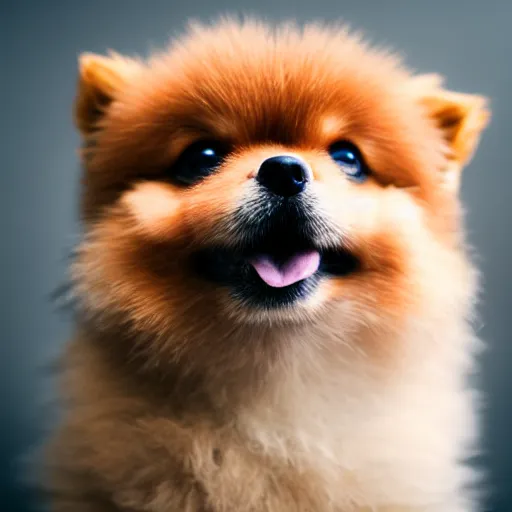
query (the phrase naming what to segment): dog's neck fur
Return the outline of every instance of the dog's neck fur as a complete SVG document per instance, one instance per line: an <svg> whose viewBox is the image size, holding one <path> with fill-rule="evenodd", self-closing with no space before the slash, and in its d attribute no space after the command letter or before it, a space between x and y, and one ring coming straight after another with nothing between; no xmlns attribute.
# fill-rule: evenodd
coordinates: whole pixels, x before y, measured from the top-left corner
<svg viewBox="0 0 512 512"><path fill-rule="evenodd" d="M456 458L466 451L461 448L474 443L476 428L472 423L469 401L457 399L466 387L465 377L473 359L461 353L460 345L476 346L475 339L467 322L459 317L425 331L420 325L413 325L400 334L401 340L381 338L382 343L402 343L415 349L398 350L385 371L369 358L354 352L351 360L347 357L334 358L327 353L322 357L308 359L303 353L287 364L287 369L276 375L264 393L239 408L237 413L238 427L263 453L288 461L297 468L312 468L326 483L326 488L335 493L341 483L340 474L353 483L351 492L372 495L377 503L386 496L386 486L383 482L363 490L353 479L358 475L371 474L373 467L389 464L389 481L402 479L401 457L407 463L418 442L431 442L434 450L440 444ZM437 423L467 434L456 436L448 435L446 439L458 440L452 445L435 435ZM403 482L404 492L414 497L415 482ZM431 460L417 462L418 466L432 464ZM318 340L296 340L313 344ZM415 342L407 344L407 337L413 337ZM447 417L451 417L449 427L444 424ZM395 466L388 462L394 459Z"/></svg>
<svg viewBox="0 0 512 512"><path fill-rule="evenodd" d="M361 495L371 502L380 503L388 501L388 488L398 489L398 495L419 503L430 497L420 495L414 478L403 480L412 458L417 469L445 478L444 460L454 460L466 451L462 448L474 440L475 429L471 424L470 399L461 399L467 373L473 360L471 348L477 345L466 314L467 304L452 297L447 299L459 307L448 307L441 299L442 293L429 310L423 310L420 318L411 317L404 325L379 334L377 339L351 338L343 328L328 316L317 324L291 329L234 329L231 341L239 346L253 346L265 335L267 346L277 342L284 344L264 370L262 365L250 372L243 366L222 371L218 368L205 369L205 375L174 373L184 366L140 367L119 372L118 350L109 353L106 338L94 344L101 359L114 358L102 371L116 388L114 380L121 378L130 384L118 387L142 398L136 402L155 411L154 404L162 413L215 432L217 428L243 445L255 455L289 465L300 471L313 472L334 501ZM425 458L414 447L424 442L431 443L433 451L444 450L451 454L447 459ZM381 359L362 349L366 346L388 347L380 351ZM455 481L439 482L439 487L448 491L459 484ZM100 361L96 357L87 364L96 371ZM464 478L456 472L452 478ZM366 483L358 482L360 476Z"/></svg>

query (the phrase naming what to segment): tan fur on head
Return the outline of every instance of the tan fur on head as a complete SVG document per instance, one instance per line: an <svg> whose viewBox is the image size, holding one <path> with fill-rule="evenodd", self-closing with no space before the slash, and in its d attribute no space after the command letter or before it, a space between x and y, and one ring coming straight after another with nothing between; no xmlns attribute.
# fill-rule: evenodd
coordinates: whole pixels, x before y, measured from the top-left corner
<svg viewBox="0 0 512 512"><path fill-rule="evenodd" d="M478 276L466 253L457 189L462 169L471 159L490 114L483 97L447 91L437 75L412 75L394 56L372 49L344 29L307 26L301 30L288 25L274 29L253 21L240 24L228 21L209 27L196 26L167 50L143 62L119 56L82 56L75 116L85 147L82 213L85 233L70 271L79 308L77 332L65 360L66 416L49 452L49 489L55 496L54 511L323 512L470 512L477 504L466 488L475 476L462 462L477 440L473 399L465 380L478 345L471 326ZM197 261L203 250L220 247L229 254L250 246L252 225L267 229L261 219L271 218L276 203L263 198L256 176L262 162L277 155L291 155L307 165L307 216L295 216L294 234L309 229L307 221L314 217L314 248L323 259L332 250L357 262L348 273L321 274L291 302L251 302L246 296L251 285L206 278ZM187 186L173 174L187 148L197 141L212 139L230 150L210 174ZM371 171L363 183L349 179L328 151L340 139L355 144ZM220 259L215 264L248 281L257 274L236 274L245 261Z"/></svg>

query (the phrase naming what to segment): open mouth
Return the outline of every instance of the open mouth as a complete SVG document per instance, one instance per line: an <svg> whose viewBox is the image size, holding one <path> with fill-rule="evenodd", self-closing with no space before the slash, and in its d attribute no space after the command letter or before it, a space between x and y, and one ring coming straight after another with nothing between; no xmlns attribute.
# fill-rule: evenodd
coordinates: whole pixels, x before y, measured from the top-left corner
<svg viewBox="0 0 512 512"><path fill-rule="evenodd" d="M242 248L211 247L195 253L192 260L195 273L210 281L230 288L234 296L251 305L269 308L286 306L311 294L323 278L348 276L360 268L360 261L353 253L343 248L328 250L319 249L311 240L296 233L273 232Z"/></svg>
<svg viewBox="0 0 512 512"><path fill-rule="evenodd" d="M311 277L317 272L320 266L321 256L318 250L308 250L293 254L283 261L279 261L269 254L259 254L249 259L248 262L254 269L263 282L269 286L275 288L280 288L287 287Z"/></svg>

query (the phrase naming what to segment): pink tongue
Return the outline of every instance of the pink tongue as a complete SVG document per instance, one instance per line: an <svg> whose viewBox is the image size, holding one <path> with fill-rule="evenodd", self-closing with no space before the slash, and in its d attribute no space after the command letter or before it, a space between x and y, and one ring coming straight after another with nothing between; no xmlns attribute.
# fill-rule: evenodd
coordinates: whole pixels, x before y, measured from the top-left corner
<svg viewBox="0 0 512 512"><path fill-rule="evenodd" d="M293 256L281 266L277 265L272 259L265 255L257 256L249 261L256 271L261 279L269 286L278 288L285 287L310 277L318 270L320 262L320 254L314 250L296 254Z"/></svg>

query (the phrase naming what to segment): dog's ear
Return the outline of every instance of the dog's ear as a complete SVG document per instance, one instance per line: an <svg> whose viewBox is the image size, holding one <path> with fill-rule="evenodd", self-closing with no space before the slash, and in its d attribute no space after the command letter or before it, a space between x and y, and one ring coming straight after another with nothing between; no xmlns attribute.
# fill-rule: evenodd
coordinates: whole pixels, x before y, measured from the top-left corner
<svg viewBox="0 0 512 512"><path fill-rule="evenodd" d="M453 189L458 189L462 168L469 163L478 145L482 133L490 118L487 99L483 96L449 91L442 87L442 79L437 75L420 75L412 79L411 88L415 98L424 109L426 114L442 132L446 145L447 164L443 171L445 184Z"/></svg>
<svg viewBox="0 0 512 512"><path fill-rule="evenodd" d="M141 64L134 60L123 57L112 52L109 56L102 56L94 54L82 54L79 58L79 74L78 89L74 111L76 124L84 137L97 129L98 124L107 108L130 79L140 69Z"/></svg>

